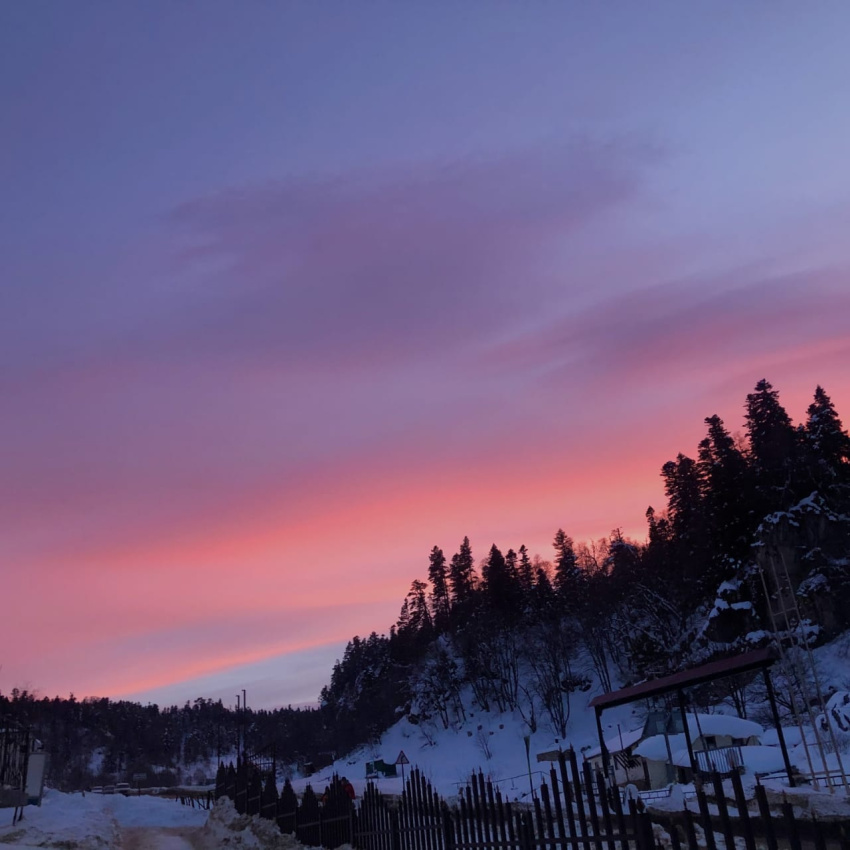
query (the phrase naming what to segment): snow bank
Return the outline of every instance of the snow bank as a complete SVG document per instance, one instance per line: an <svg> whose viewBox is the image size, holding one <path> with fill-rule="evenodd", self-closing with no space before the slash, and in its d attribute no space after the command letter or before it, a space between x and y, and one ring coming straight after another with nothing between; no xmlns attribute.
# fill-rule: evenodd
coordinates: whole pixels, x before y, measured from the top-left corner
<svg viewBox="0 0 850 850"><path fill-rule="evenodd" d="M84 797L79 794L65 794L46 789L41 807L28 806L24 810L24 819L13 827L5 824L0 828L0 844L5 850L54 845L77 848L81 850L105 850L119 845L119 832L117 823L111 813L103 807L102 800L91 795ZM8 815L7 824L11 823L12 811L4 808L3 813Z"/></svg>
<svg viewBox="0 0 850 850"><path fill-rule="evenodd" d="M845 819L850 818L850 801L841 789L836 789L834 793L805 786L793 788L772 781L765 783L769 804L778 807L783 801L787 800L793 804L797 813L803 817L809 817L813 814L820 819L837 818Z"/></svg>
<svg viewBox="0 0 850 850"><path fill-rule="evenodd" d="M47 846L73 847L77 850L106 850L120 845L121 828L144 827L157 828L198 827L206 821L208 812L183 806L173 800L147 796L98 795L66 794L47 788L41 807L29 806L24 809L24 818L17 824L0 826L0 847L7 850L24 847ZM11 822L11 810L2 810L7 813Z"/></svg>
<svg viewBox="0 0 850 850"><path fill-rule="evenodd" d="M304 845L300 844L293 836L281 833L275 822L255 815L239 815L232 801L222 797L215 805L206 824L200 832L199 842L202 847L216 850L221 847L244 848L254 848L254 850L304 850ZM351 850L350 845L343 845L342 850Z"/></svg>

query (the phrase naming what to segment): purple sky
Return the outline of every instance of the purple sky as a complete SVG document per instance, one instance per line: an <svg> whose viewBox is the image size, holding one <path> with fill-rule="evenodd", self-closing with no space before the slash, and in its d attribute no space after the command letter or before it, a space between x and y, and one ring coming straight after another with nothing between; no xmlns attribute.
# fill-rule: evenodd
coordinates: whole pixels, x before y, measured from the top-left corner
<svg viewBox="0 0 850 850"><path fill-rule="evenodd" d="M843 103L850 76L846 3L401 3L29 2L0 5L0 441L0 553L4 598L28 600L0 616L0 686L164 700L231 694L247 685L259 705L313 700L350 635L389 628L412 578L424 577L431 545L454 551L465 533L480 557L492 542L548 554L559 525L581 540L619 527L641 536L646 505L661 504L658 470L676 451L695 452L704 416L717 413L738 430L744 397L760 377L769 377L798 421L819 381L850 420L850 247L850 114Z"/></svg>

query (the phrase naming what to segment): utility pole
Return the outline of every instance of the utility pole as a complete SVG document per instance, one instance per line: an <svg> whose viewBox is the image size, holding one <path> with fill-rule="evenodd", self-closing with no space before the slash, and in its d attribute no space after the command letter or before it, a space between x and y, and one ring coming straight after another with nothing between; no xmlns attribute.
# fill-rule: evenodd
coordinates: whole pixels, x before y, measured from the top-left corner
<svg viewBox="0 0 850 850"><path fill-rule="evenodd" d="M240 757L241 755L241 740L240 717L241 719L240 710L240 694L237 693L236 696L237 704L236 708L237 716L237 756Z"/></svg>

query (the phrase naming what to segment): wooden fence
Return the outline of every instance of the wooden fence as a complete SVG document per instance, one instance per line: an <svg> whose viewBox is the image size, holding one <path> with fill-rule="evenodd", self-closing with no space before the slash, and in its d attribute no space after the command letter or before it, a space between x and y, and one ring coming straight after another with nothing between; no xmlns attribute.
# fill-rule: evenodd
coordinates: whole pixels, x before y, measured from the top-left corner
<svg viewBox="0 0 850 850"><path fill-rule="evenodd" d="M271 775L264 778L247 763L218 769L215 797L229 796L240 813L257 814L276 821L282 832L293 834L305 845L335 848L346 842L359 850L656 850L660 847L685 850L850 850L850 833L842 823L797 818L789 802L770 806L763 786L757 786L756 803L758 814L749 812L739 774L732 773L733 808L727 803L722 776L713 774L710 788L697 789L696 798L684 812L649 813L638 800L624 801L618 788L608 786L601 773L593 774L588 762L579 767L574 752L562 753L531 803L510 802L479 771L459 793L456 805L450 807L417 769L412 770L400 797L385 796L370 782L361 800L352 802L339 779L335 776L320 800L309 785L299 801L288 781L279 795Z"/></svg>

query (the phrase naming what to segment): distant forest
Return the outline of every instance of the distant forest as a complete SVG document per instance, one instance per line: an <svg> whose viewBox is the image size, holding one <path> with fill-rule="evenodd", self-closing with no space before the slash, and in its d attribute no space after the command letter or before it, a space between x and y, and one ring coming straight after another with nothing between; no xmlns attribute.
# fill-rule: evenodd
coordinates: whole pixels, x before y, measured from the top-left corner
<svg viewBox="0 0 850 850"><path fill-rule="evenodd" d="M781 559L808 640L819 644L850 628L850 440L827 393L818 386L804 423L793 424L772 385L763 379L745 399L745 436L735 438L717 415L705 419L706 433L693 457L681 453L661 467L667 505L646 509L647 541L630 541L616 529L605 539L577 543L561 528L554 535L552 561L530 555L523 544L504 552L494 545L477 562L466 537L450 556L436 545L423 561L423 577L413 581L390 633L351 638L315 708L235 712L207 699L169 708L106 699L42 698L18 689L0 697L0 718L27 723L52 754L53 783L78 788L119 775L144 773L159 784L201 779L203 761L234 752L241 734L249 751L274 744L280 762L294 767L315 764L374 741L403 715L428 732L462 724L470 710L519 713L532 733L540 727L563 739L580 692L639 680L766 644L783 626L772 622L766 595L776 592L765 577L772 559ZM704 695L706 703L727 700L743 715L760 709L735 681Z"/></svg>

